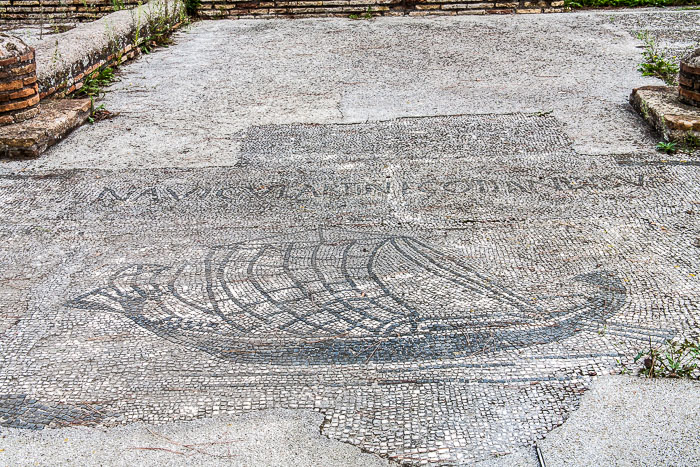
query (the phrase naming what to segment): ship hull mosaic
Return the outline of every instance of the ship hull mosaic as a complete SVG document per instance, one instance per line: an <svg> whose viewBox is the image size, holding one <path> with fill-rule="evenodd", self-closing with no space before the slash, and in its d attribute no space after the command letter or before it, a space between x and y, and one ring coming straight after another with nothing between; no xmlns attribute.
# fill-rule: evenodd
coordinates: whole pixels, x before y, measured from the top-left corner
<svg viewBox="0 0 700 467"><path fill-rule="evenodd" d="M95 312L119 312L136 324L172 342L238 362L261 361L290 364L308 364L390 362L466 356L492 348L506 350L560 340L586 328L600 326L625 304L625 287L612 272L600 271L575 276L570 280L590 285L591 293L571 297L568 304L548 307L545 300L525 296L500 285L459 259L412 237L322 230L299 234L295 240L264 239L213 248L201 264L186 263L181 265L137 264L118 269L108 284L71 300L67 305Z"/></svg>

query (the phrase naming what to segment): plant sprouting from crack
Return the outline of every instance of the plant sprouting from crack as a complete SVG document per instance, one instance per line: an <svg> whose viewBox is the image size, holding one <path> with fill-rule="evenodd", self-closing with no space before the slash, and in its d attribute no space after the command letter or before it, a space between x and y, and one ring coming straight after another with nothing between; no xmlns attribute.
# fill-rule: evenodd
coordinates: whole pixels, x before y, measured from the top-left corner
<svg viewBox="0 0 700 467"><path fill-rule="evenodd" d="M366 11L362 14L353 14L349 15L349 19L356 20L368 20L373 18L373 13L372 15L371 7L368 6Z"/></svg>
<svg viewBox="0 0 700 467"><path fill-rule="evenodd" d="M678 152L692 153L694 151L700 148L700 137L694 131L688 130L682 137L672 141L664 140L657 143L656 148L657 151L667 154L674 154Z"/></svg>
<svg viewBox="0 0 700 467"><path fill-rule="evenodd" d="M110 67L105 67L92 73L85 79L82 86L71 95L75 98L88 97L92 99L97 98L103 94L104 94L103 88L116 81L114 74L114 70Z"/></svg>
<svg viewBox="0 0 700 467"><path fill-rule="evenodd" d="M55 67L60 60L61 60L62 56L62 55L59 49L59 42L57 38L55 41L54 47L54 51L52 55L52 63Z"/></svg>
<svg viewBox="0 0 700 467"><path fill-rule="evenodd" d="M140 48L142 53L147 54L151 52L156 46L169 46L172 42L169 36L171 27L170 23L172 19L169 7L168 2L152 2L147 5L149 9L146 13L147 30L149 35L140 42L134 41ZM159 10L153 11L154 6ZM173 13L173 18L176 16Z"/></svg>
<svg viewBox="0 0 700 467"><path fill-rule="evenodd" d="M80 88L72 93L71 97L76 98L89 97L91 105L90 116L87 121L94 123L96 115L110 115L111 113L104 109L104 105L95 106L95 99L104 94L103 88L116 81L114 74L114 70L110 67L105 67L94 72L87 77Z"/></svg>
<svg viewBox="0 0 700 467"><path fill-rule="evenodd" d="M109 21L104 21L105 33L106 38L107 36L109 47L111 53L116 54L121 49L117 35L113 27Z"/></svg>
<svg viewBox="0 0 700 467"><path fill-rule="evenodd" d="M134 35L133 44L137 45L139 44L141 29L141 21L142 3L143 2L139 1L136 8L130 10L130 14L132 18L132 22L134 23Z"/></svg>
<svg viewBox="0 0 700 467"><path fill-rule="evenodd" d="M661 346L655 347L649 342L649 348L641 351L634 357L634 362L642 361L643 365L639 373L650 378L658 377L681 378L700 379L700 373L699 369L700 361L700 345L685 338L683 341L668 340Z"/></svg>
<svg viewBox="0 0 700 467"><path fill-rule="evenodd" d="M642 55L644 61L639 65L638 70L645 76L652 76L663 80L667 85L671 86L676 84L676 78L679 72L679 66L675 63L671 62L664 52L660 50L656 41L647 31L641 31L637 33L636 37L644 43L644 48ZM676 56L671 58L675 60Z"/></svg>
<svg viewBox="0 0 700 467"><path fill-rule="evenodd" d="M672 154L678 151L677 143L673 142L661 141L663 142L659 142L656 146L657 151L662 152L668 154Z"/></svg>

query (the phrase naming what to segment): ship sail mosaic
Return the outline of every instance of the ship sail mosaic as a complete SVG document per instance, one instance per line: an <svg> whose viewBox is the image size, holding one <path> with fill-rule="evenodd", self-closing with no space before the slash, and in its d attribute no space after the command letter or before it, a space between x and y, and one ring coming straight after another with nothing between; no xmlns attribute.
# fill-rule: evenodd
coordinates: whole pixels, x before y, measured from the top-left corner
<svg viewBox="0 0 700 467"><path fill-rule="evenodd" d="M354 363L440 358L464 355L490 348L508 349L555 341L587 328L594 328L615 314L625 302L625 288L614 274L603 271L585 273L570 279L586 286L587 293L561 298L534 297L499 286L495 280L469 266L457 256L442 252L417 239L404 236L360 234L345 231L317 230L281 239L269 238L212 248L203 261L173 266L137 263L117 270L106 285L69 301L69 306L99 312L118 312L155 334L176 343L230 360L298 364Z"/></svg>

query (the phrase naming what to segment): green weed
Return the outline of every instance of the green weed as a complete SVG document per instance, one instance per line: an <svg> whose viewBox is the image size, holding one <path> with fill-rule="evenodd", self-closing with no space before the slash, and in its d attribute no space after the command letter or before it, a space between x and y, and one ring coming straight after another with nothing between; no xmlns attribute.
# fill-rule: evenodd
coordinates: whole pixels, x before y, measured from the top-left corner
<svg viewBox="0 0 700 467"><path fill-rule="evenodd" d="M151 52L154 48L161 46L167 46L173 43L170 37L171 29L170 19L171 21L171 15L169 11L167 2L163 2L162 5L156 4L156 8L161 7L160 14L155 14L151 11L147 12L146 17L147 29L149 36L144 38L139 46L142 53L147 54ZM152 1L149 6L154 5Z"/></svg>
<svg viewBox="0 0 700 467"><path fill-rule="evenodd" d="M659 142L656 146L657 151L662 152L668 154L672 154L678 151L677 144L674 142L669 142L661 141L663 142Z"/></svg>
<svg viewBox="0 0 700 467"><path fill-rule="evenodd" d="M675 63L671 62L667 56L658 48L658 45L648 31L637 32L637 38L644 43L644 50L642 54L644 62L639 65L638 70L645 76L651 76L656 77L662 80L668 85L676 85L676 77L679 72L679 66ZM674 59L677 57L671 57Z"/></svg>
<svg viewBox="0 0 700 467"><path fill-rule="evenodd" d="M90 115L88 118L88 122L91 124L95 123L96 119L96 115L102 110L104 110L104 103L97 107L94 107L94 100L91 100L91 110Z"/></svg>
<svg viewBox="0 0 700 467"><path fill-rule="evenodd" d="M368 7L365 13L361 14L353 14L349 15L349 19L356 20L364 20L362 19L368 20L373 18L372 12L371 11L371 7Z"/></svg>
<svg viewBox="0 0 700 467"><path fill-rule="evenodd" d="M72 96L77 98L82 97L88 97L92 98L99 97L103 92L103 88L109 85L115 81L114 70L110 67L105 67L90 74L84 81L82 87L74 92Z"/></svg>
<svg viewBox="0 0 700 467"><path fill-rule="evenodd" d="M650 342L648 350L641 351L635 356L634 361L636 363L641 360L643 364L640 373L650 378L658 377L681 378L700 379L700 373L698 370L700 363L700 345L687 339L682 342L667 340L662 347L653 347Z"/></svg>

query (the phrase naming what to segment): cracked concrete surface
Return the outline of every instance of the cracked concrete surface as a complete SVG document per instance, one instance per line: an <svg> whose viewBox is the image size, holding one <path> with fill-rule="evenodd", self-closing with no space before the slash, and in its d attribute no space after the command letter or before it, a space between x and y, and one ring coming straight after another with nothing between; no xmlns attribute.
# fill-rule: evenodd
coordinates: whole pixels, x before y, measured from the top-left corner
<svg viewBox="0 0 700 467"><path fill-rule="evenodd" d="M92 459L102 464L130 466L138 463L163 466L183 464L245 466L303 465L308 466L347 465L381 466L390 464L377 456L362 453L356 448L319 435L320 415L302 411L272 410L233 417L229 416L152 426L139 423L117 428L98 428L76 427L27 433L24 429L5 429L0 436L0 462L6 465L73 465L76 459ZM700 403L697 394L700 387L697 382L670 380L649 380L626 376L611 376L599 379L584 397L581 406L565 424L553 431L538 443L548 465L592 466L609 465L660 465L691 466L700 462L696 434L700 428ZM477 463L479 467L539 467L534 448L527 447L510 454Z"/></svg>
<svg viewBox="0 0 700 467"><path fill-rule="evenodd" d="M75 427L27 433L16 429L5 430L0 437L0 464L22 466L29 465L75 465L76 459L89 460L94 464L116 466L151 465L163 466L186 465L217 466L264 466L301 465L305 466L358 465L376 467L389 465L387 461L375 455L363 453L357 448L322 436L318 429L323 417L309 412L286 410L271 410L235 417L228 416L156 426L137 424L113 428L99 428Z"/></svg>

